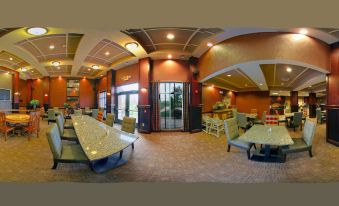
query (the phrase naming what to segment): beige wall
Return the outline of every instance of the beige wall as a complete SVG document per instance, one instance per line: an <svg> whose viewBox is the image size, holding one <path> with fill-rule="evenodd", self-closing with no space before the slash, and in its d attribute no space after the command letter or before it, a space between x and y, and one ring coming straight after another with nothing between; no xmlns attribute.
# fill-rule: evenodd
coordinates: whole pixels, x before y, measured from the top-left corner
<svg viewBox="0 0 339 206"><path fill-rule="evenodd" d="M12 75L8 74L7 73L0 70L0 88L9 89L10 89L12 93ZM12 101L0 101L0 110L3 109L11 109L12 107Z"/></svg>

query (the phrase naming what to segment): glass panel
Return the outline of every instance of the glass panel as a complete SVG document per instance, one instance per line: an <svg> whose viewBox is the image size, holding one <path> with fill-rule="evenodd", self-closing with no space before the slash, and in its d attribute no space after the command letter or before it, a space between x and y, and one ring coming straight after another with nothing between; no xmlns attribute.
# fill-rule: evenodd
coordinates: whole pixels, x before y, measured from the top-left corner
<svg viewBox="0 0 339 206"><path fill-rule="evenodd" d="M126 103L126 95L118 95L118 119L121 120L122 120L125 115Z"/></svg>
<svg viewBox="0 0 339 206"><path fill-rule="evenodd" d="M138 91L139 89L139 84L137 83L133 83L135 84L131 84L120 86L117 87L116 92L118 93L130 91Z"/></svg>
<svg viewBox="0 0 339 206"><path fill-rule="evenodd" d="M166 128L166 123L165 125L166 117L165 109L166 107L166 94L160 94L160 116L161 128ZM163 85L164 87L164 84L160 84Z"/></svg>
<svg viewBox="0 0 339 206"><path fill-rule="evenodd" d="M129 117L133 117L136 118L136 122L138 122L138 106L137 108L138 104L138 94L130 94L129 97Z"/></svg>

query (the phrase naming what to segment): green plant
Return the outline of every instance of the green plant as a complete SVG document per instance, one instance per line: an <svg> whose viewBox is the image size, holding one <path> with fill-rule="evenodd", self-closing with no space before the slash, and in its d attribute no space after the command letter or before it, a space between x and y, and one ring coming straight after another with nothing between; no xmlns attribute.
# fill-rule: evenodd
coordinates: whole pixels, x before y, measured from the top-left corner
<svg viewBox="0 0 339 206"><path fill-rule="evenodd" d="M70 108L71 107L68 103L64 103L64 108Z"/></svg>
<svg viewBox="0 0 339 206"><path fill-rule="evenodd" d="M35 99L33 99L30 101L30 105L34 107L35 108L37 108L35 107L39 105L39 100Z"/></svg>

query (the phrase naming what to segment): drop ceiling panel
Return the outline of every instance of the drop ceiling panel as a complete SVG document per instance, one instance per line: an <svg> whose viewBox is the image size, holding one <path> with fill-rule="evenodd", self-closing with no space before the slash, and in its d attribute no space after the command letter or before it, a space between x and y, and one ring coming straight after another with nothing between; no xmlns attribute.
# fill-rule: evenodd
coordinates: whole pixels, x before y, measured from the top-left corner
<svg viewBox="0 0 339 206"><path fill-rule="evenodd" d="M71 74L72 66L70 65L60 65L59 67L51 66L47 66L45 67L46 71L50 74L49 75L53 76L60 75L69 75Z"/></svg>
<svg viewBox="0 0 339 206"><path fill-rule="evenodd" d="M169 43L186 44L186 43L190 37L194 32L197 29L188 29L190 30L175 28L162 28L160 29L145 29L148 34L152 40L154 44L165 43ZM174 39L168 39L166 35L170 33L173 34L175 36Z"/></svg>
<svg viewBox="0 0 339 206"><path fill-rule="evenodd" d="M100 73L101 71L100 69L96 70L95 70L90 67L82 66L78 72L79 77L80 76L84 76L89 77L87 76L93 77Z"/></svg>
<svg viewBox="0 0 339 206"><path fill-rule="evenodd" d="M264 64L260 65L262 71L264 75L266 80L266 84L269 86L273 86L274 82L274 73L275 65L273 64Z"/></svg>
<svg viewBox="0 0 339 206"><path fill-rule="evenodd" d="M236 86L236 87L241 89L244 88L249 88L254 87L252 88L257 88L255 84L244 74L238 69L234 70L232 70L223 74L219 75L218 77L225 80L229 82L231 82L231 84ZM226 75L231 75L230 77Z"/></svg>
<svg viewBox="0 0 339 206"><path fill-rule="evenodd" d="M291 83L292 83L295 78L299 76L302 72L307 69L307 68L299 66L282 64L277 64L276 67L275 82L274 86L287 86ZM289 66L292 70L291 72L287 72L286 70Z"/></svg>

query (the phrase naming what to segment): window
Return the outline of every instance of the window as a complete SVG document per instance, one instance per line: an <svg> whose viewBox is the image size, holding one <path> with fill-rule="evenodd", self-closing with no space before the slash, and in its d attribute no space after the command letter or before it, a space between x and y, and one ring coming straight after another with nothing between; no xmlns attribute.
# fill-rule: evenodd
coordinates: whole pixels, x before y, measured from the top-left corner
<svg viewBox="0 0 339 206"><path fill-rule="evenodd" d="M100 92L99 95L99 99L98 97L99 105L98 103L99 107L100 108L104 108L104 111L106 111L106 91L102 92Z"/></svg>

